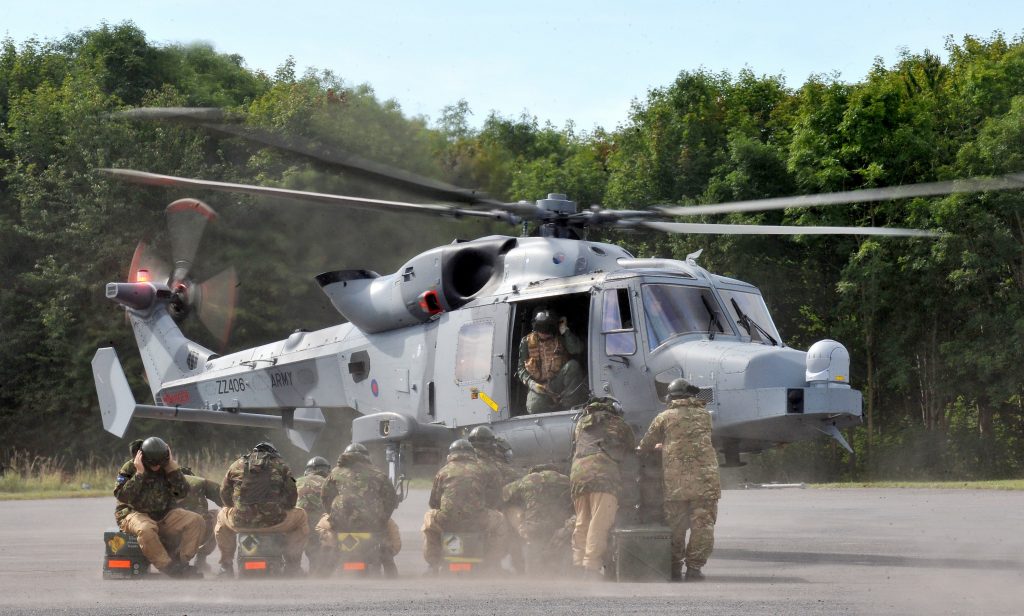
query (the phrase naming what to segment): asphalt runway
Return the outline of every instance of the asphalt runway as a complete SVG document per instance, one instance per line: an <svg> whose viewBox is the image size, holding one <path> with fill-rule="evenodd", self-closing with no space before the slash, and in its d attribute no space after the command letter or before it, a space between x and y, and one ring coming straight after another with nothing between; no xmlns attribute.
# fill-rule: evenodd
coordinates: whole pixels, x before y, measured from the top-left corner
<svg viewBox="0 0 1024 616"><path fill-rule="evenodd" d="M861 489L763 489L726 491L721 501L716 550L705 569L708 579L702 583L623 584L562 579L529 579L512 575L486 579L422 578L419 528L428 494L415 489L396 514L405 545L397 560L402 575L397 580L369 579L171 580L157 574L138 581L104 580L101 575L102 532L113 525L114 498L0 502L0 612L7 614L392 614L651 614L1024 614L1024 492Z"/></svg>

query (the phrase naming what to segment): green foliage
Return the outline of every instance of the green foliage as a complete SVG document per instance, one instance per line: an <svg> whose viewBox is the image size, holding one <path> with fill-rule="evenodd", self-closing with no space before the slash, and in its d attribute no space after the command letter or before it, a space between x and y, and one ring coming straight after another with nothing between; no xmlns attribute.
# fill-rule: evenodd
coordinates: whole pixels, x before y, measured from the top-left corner
<svg viewBox="0 0 1024 616"><path fill-rule="evenodd" d="M132 379L141 372L131 335L102 291L105 281L123 279L137 239L168 249L161 208L183 192L110 183L93 172L98 167L126 167L202 178L400 199L403 192L332 172L278 152L176 125L113 121L106 112L133 106L216 106L231 109L247 122L485 192L499 199L537 199L561 191L585 207L639 208L652 204L707 203L1005 173L1024 170L1024 41L998 36L947 42L948 62L930 53L905 53L892 68L878 63L863 83L849 84L819 75L792 89L778 76L687 71L635 102L626 122L613 132L578 133L571 123L559 129L527 113L511 118L492 112L476 130L465 100L446 107L433 127L425 117L408 118L395 100L379 100L369 85L354 85L328 70L299 70L289 57L272 76L248 70L240 56L218 53L206 44L155 46L131 22L86 30L52 42L0 40L0 258L6 274L0 288L0 422L7 441L44 456L64 451L72 460L123 446L100 430L88 361L98 345L115 345ZM703 247L702 264L717 273L753 282L762 289L786 344L802 348L824 337L842 340L851 351L855 384L865 393L867 424L848 432L855 457L827 442L808 442L769 452L755 463L766 478L806 481L896 477L942 479L1015 476L1024 467L1024 383L1024 224L1020 191L732 215L724 223L921 226L946 232L937 241L849 237L661 236L613 236L637 255L680 258ZM274 200L210 196L222 222L209 228L194 274L201 280L232 264L239 269L241 301L231 346L236 348L278 339L284 331L333 325L338 316L308 278L322 271L355 266L390 272L417 252L451 240L454 231L469 237L509 229L426 220L404 225L366 212L344 214ZM188 450L210 442L201 426L139 422L132 434L158 429ZM250 430L218 429L223 448L241 449L254 438ZM186 333L207 346L218 346L196 324L185 322ZM149 397L145 383L133 380L139 400Z"/></svg>

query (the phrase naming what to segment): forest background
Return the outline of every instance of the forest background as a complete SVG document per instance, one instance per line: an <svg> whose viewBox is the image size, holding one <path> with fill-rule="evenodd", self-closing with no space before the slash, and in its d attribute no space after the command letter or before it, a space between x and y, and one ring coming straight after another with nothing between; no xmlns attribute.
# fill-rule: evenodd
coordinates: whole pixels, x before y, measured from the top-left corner
<svg viewBox="0 0 1024 616"><path fill-rule="evenodd" d="M947 41L948 58L907 51L891 68L878 61L864 81L851 84L823 74L793 88L778 76L682 71L673 82L638 96L627 119L613 129L587 131L541 123L528 113L509 118L493 112L475 129L467 103L456 100L435 119L406 116L395 100L378 100L369 84L351 84L328 69L298 70L289 59L272 75L247 69L241 56L215 52L208 44L154 46L134 24L124 23L85 30L56 41L0 41L0 455L57 456L70 462L124 457L127 439L157 431L188 450L243 451L263 436L250 429L136 421L123 441L103 432L89 362L97 346L117 347L139 400L150 398L130 330L115 305L104 298L105 282L124 279L135 245L142 238L168 249L162 209L178 196L201 196L222 215L204 239L195 274L200 280L233 263L240 275L240 306L228 348L238 349L275 340L296 328L319 329L340 319L311 278L320 271L356 267L389 273L419 251L462 237L513 230L479 223L415 221L226 195L198 195L119 184L97 175L96 167L124 167L176 175L386 198L407 195L314 169L280 154L183 127L111 120L105 112L137 106L214 106L235 110L255 125L344 147L365 157L511 200L534 200L552 192L566 193L583 207L637 208L650 204L690 204L854 189L1024 171L1024 40L1002 36ZM714 222L918 227L943 231L939 239L800 236L793 237L604 235L639 256L680 258L702 247L701 264L716 273L752 282L762 290L786 344L801 349L824 337L841 340L853 357L852 380L864 393L865 424L847 432L857 455L849 455L825 438L758 455L756 465L784 480L1009 478L1024 474L1024 191L1003 192L718 217ZM220 346L198 324L185 323L186 334L213 348Z"/></svg>

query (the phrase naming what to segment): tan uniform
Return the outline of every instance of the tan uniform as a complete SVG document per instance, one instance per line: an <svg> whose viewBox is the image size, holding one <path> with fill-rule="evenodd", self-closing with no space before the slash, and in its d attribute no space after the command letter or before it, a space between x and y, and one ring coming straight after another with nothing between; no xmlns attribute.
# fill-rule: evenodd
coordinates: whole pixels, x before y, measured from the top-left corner
<svg viewBox="0 0 1024 616"><path fill-rule="evenodd" d="M668 409L654 419L640 443L640 449L653 452L656 444L661 443L666 523L672 528L673 571L679 572L684 560L688 569L699 569L704 566L713 549L718 503L721 496L718 460L711 440L712 422L704 402L691 397L672 401ZM688 544L686 540L686 531L690 531Z"/></svg>

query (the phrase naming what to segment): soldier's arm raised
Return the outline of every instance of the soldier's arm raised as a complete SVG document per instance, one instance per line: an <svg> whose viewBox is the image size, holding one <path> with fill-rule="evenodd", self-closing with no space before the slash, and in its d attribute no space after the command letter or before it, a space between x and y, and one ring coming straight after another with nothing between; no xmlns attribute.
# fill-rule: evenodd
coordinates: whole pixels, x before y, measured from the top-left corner
<svg viewBox="0 0 1024 616"><path fill-rule="evenodd" d="M642 451L650 451L654 450L656 445L663 442L664 434L664 421L660 413L652 422L644 436L641 440L637 448Z"/></svg>
<svg viewBox="0 0 1024 616"><path fill-rule="evenodd" d="M124 464L120 469L115 481L114 496L122 503L129 504L137 492L138 488L137 486L138 482L133 480L137 474L133 462L129 461Z"/></svg>
<svg viewBox="0 0 1024 616"><path fill-rule="evenodd" d="M333 501L338 495L337 485L333 471L328 477L321 488L321 501L326 511L330 511Z"/></svg>

